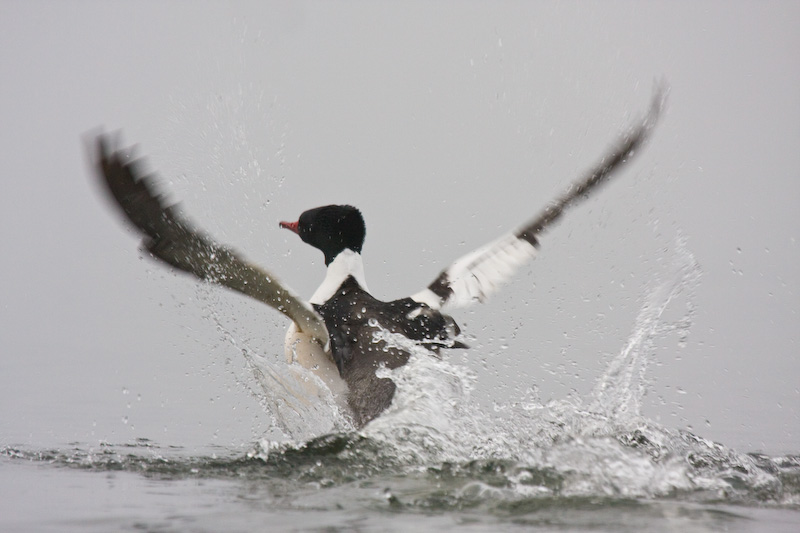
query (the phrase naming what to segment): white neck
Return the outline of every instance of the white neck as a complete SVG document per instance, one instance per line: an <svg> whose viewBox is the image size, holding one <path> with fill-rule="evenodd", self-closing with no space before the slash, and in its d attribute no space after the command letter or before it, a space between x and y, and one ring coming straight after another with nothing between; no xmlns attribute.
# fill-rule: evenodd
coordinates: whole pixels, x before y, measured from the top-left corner
<svg viewBox="0 0 800 533"><path fill-rule="evenodd" d="M344 251L340 252L328 266L326 276L322 283L310 299L310 303L321 305L331 298L345 280L350 276L354 277L357 282L364 290L368 291L365 279L363 264L362 259L360 254L349 249L345 249Z"/></svg>

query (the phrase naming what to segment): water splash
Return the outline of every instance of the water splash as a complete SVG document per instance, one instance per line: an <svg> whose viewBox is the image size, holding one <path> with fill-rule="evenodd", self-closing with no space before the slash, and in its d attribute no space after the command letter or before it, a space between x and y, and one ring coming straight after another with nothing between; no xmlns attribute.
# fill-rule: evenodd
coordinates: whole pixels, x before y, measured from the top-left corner
<svg viewBox="0 0 800 533"><path fill-rule="evenodd" d="M613 421L624 426L626 422L637 422L641 414L641 402L647 391L646 371L654 350L654 343L657 338L673 330L679 330L683 340L691 325L695 309L689 297L686 315L675 325L663 323L663 316L673 300L683 292L693 292L699 281L701 272L699 265L687 247L684 238L679 237L676 243L676 249L671 272L663 281L657 283L649 292L639 312L634 329L622 351L609 364L597 383L592 394L589 410L607 421Z"/></svg>
<svg viewBox="0 0 800 533"><path fill-rule="evenodd" d="M270 415L274 429L278 429L288 441L298 443L304 442L318 435L352 430L353 426L345 413L345 407L320 378L296 362L274 361L254 350L247 342L243 341L224 324L220 315L214 308L210 306L208 315L227 342L240 352L245 363L245 368L255 382L255 386L251 385L252 381L239 376L235 376L239 384L247 388L253 397L257 399L263 410Z"/></svg>
<svg viewBox="0 0 800 533"><path fill-rule="evenodd" d="M695 315L692 298L700 277L700 268L682 238L678 238L671 267L647 292L630 336L620 353L610 360L590 395L541 403L534 389L505 403L496 403L489 413L471 396L477 376L470 369L436 357L401 337L386 332L379 340L400 345L412 354L409 364L394 370L379 370L398 385L391 408L361 430L293 445L279 445L264 440L250 454L265 461L282 460L290 450L316 453L336 442L338 465L358 462L361 473L395 471L407 476L421 469L457 481L449 496L462 503L482 498L503 501L545 497L578 497L649 498L682 495L706 500L778 502L782 505L797 505L797 483L792 480L798 466L796 458L771 459L739 453L685 431L666 428L644 418L640 408L648 387L646 372L659 338L676 332L683 341ZM670 322L664 317L679 295L685 295L686 311L677 321ZM275 369L258 377L266 394L275 394ZM283 425L295 425L305 412L296 408L298 416ZM270 409L285 417L273 398Z"/></svg>

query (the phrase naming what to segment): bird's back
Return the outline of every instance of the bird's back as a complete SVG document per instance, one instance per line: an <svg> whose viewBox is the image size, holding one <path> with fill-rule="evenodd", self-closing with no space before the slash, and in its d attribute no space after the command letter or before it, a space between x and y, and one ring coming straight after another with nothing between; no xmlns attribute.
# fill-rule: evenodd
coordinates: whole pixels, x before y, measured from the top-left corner
<svg viewBox="0 0 800 533"><path fill-rule="evenodd" d="M435 349L447 342L449 337L458 333L458 328L450 318L408 298L387 302L376 299L360 286L354 278L348 277L332 297L323 304L314 306L325 321L330 336L331 352L341 375L348 387L348 402L358 426L362 426L377 416L391 404L396 388L391 379L378 377L375 372L380 368L395 369L408 363L414 344Z"/></svg>

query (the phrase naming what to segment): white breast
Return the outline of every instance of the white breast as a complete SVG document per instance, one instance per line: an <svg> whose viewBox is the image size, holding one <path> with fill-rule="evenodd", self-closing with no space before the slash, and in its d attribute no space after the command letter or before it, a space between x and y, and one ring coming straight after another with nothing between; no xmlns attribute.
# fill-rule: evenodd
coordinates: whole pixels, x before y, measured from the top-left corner
<svg viewBox="0 0 800 533"><path fill-rule="evenodd" d="M297 330L296 324L292 323L285 336L285 355L289 364L296 363L308 370L320 378L337 400L345 398L347 386L340 376L337 368L329 352L324 351L322 347L308 335ZM309 394L313 396L320 396L317 386L312 380L305 380L303 384Z"/></svg>

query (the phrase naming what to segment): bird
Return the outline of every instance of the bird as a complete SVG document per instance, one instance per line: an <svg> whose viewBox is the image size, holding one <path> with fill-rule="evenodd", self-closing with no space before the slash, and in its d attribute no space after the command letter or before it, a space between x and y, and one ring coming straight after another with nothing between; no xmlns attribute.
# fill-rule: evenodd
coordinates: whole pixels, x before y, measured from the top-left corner
<svg viewBox="0 0 800 533"><path fill-rule="evenodd" d="M120 147L116 136L101 132L88 144L93 171L121 213L143 236L143 248L154 258L202 280L225 286L274 308L291 320L284 346L287 359L315 373L336 396L343 397L355 428L362 428L391 406L397 385L379 369L395 369L406 364L417 346L436 357L440 350L466 348L460 329L450 312L487 299L523 265L538 253L540 235L558 221L565 211L592 195L630 160L647 141L660 116L666 97L666 89L656 86L648 111L590 170L526 224L461 257L440 272L428 286L410 296L386 302L376 298L368 291L361 255L367 230L361 211L351 205L327 205L304 211L295 222L280 221L278 226L297 234L302 241L323 252L326 272L323 282L308 301L296 294L269 271L247 260L240 252L220 244L200 229L159 192L159 177L144 170L143 159Z"/></svg>

